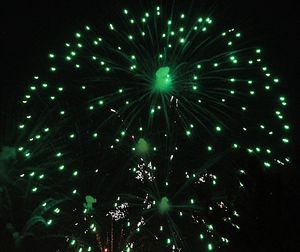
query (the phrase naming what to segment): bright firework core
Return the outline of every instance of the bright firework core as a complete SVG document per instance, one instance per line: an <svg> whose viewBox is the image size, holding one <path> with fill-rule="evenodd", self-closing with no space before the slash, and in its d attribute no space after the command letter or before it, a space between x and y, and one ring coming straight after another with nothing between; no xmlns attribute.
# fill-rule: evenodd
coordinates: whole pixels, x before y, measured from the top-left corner
<svg viewBox="0 0 300 252"><path fill-rule="evenodd" d="M167 197L163 197L160 202L158 207L159 209L160 214L165 214L170 211L171 205L169 199Z"/></svg>
<svg viewBox="0 0 300 252"><path fill-rule="evenodd" d="M172 81L169 72L170 72L170 68L168 67L160 67L156 72L154 87L153 91L163 93L168 92L171 90L172 86Z"/></svg>
<svg viewBox="0 0 300 252"><path fill-rule="evenodd" d="M143 138L140 138L138 141L137 145L136 143L136 148L137 152L140 156L147 155L149 152L150 146L148 142Z"/></svg>

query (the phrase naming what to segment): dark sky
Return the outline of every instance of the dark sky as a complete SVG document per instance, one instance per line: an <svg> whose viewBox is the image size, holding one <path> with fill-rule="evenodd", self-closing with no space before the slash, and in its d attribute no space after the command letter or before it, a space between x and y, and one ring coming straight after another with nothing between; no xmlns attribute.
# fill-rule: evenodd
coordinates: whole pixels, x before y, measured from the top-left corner
<svg viewBox="0 0 300 252"><path fill-rule="evenodd" d="M141 0L131 0L123 1L111 0L109 1L91 1L74 3L78 1L40 1L34 4L29 1L10 1L6 5L1 7L1 42L2 80L9 86L26 82L32 75L36 71L45 64L45 57L48 52L61 46L62 41L84 24L89 23L96 23L99 28L121 10L120 2L125 4L122 6L134 6L138 9L138 4ZM222 23L238 26L243 31L248 31L245 35L256 44L264 46L266 60L272 64L272 69L288 84L288 88L291 93L296 93L298 86L295 81L299 76L297 62L299 55L297 34L299 36L299 20L297 16L299 9L295 1L202 1L194 0L194 9L200 13L205 10L211 9L216 22L222 27ZM207 5L202 2L209 2Z"/></svg>
<svg viewBox="0 0 300 252"><path fill-rule="evenodd" d="M34 73L47 66L47 53L52 50L61 46L64 41L80 27L85 24L93 24L98 23L98 27L106 24L108 19L114 19L114 12L118 12L124 6L139 6L134 4L141 1L119 1L115 0L105 1L71 1L61 0L60 2L50 1L40 1L35 4L25 1L10 1L6 7L2 2L0 17L1 21L0 37L2 42L1 51L1 81L0 85L1 99L1 125L6 125L5 120L10 120L16 107L17 102L24 88ZM224 1L214 1L214 4L203 4L202 1L194 0L194 7L201 13L201 6L211 7L215 21L234 24L249 33L249 38L255 44L262 45L266 60L272 68L281 78L284 89L288 95L291 108L289 118L293 122L295 134L294 143L296 156L299 151L299 135L297 131L300 120L299 72L299 30L300 20L299 15L300 11L298 1L234 1L230 0ZM296 234L295 221L296 217L300 212L296 209L295 202L300 201L300 196L296 170L296 166L284 174L276 174L264 181L266 187L272 195L267 197L268 203L261 215L266 219L261 230L256 230L258 236L268 232L265 245L261 245L264 250L256 249L252 251L300 251L300 240ZM246 231L245 235L252 235ZM187 0L183 0L179 2L188 2ZM293 248L298 246L298 250Z"/></svg>

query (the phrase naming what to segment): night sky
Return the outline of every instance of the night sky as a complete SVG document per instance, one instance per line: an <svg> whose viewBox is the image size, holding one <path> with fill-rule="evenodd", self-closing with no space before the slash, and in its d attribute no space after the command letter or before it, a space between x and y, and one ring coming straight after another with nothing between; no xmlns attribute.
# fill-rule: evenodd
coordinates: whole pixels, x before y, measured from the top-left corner
<svg viewBox="0 0 300 252"><path fill-rule="evenodd" d="M300 228L295 223L299 218L300 209L296 205L300 200L299 171L297 169L296 160L299 155L300 90L299 85L299 39L300 11L299 4L293 1L214 1L214 4L204 4L200 1L194 0L194 12L201 12L202 8L211 13L218 26L222 27L223 23L237 26L247 36L250 43L260 45L264 50L264 58L281 79L282 90L288 95L290 112L288 116L291 123L294 137L292 141L293 165L289 166L286 171L267 174L259 171L254 174L256 183L251 195L242 202L243 208L247 208L248 217L243 218L242 229L234 239L227 251L239 251L277 252L300 251ZM96 25L100 27L115 19L114 13L123 7L128 6L139 9L138 5L131 4L139 1L124 1L111 0L109 1L82 1L78 4L73 1L41 1L37 3L10 1L6 7L3 2L0 10L1 26L0 33L1 43L1 81L0 85L1 99L1 114L0 143L7 142L7 136L14 125L19 109L19 101L25 87L33 74L48 67L46 56L49 52L60 47L63 42L80 27L85 24ZM6 252L1 247L6 241L0 235L0 251ZM25 251L53 251L51 250L33 248ZM263 107L264 101L257 105L258 111Z"/></svg>

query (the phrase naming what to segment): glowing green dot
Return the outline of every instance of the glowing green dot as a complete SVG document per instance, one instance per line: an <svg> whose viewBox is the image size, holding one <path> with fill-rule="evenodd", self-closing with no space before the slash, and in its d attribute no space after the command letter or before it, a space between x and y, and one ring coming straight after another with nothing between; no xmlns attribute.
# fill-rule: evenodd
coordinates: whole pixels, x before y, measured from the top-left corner
<svg viewBox="0 0 300 252"><path fill-rule="evenodd" d="M216 126L216 131L219 132L223 129L219 126Z"/></svg>
<svg viewBox="0 0 300 252"><path fill-rule="evenodd" d="M110 30L114 30L114 28L113 24L109 24L109 26Z"/></svg>
<svg viewBox="0 0 300 252"><path fill-rule="evenodd" d="M289 143L289 139L285 138L283 138L282 141L284 143Z"/></svg>
<svg viewBox="0 0 300 252"><path fill-rule="evenodd" d="M235 143L233 144L233 148L235 148L235 149L239 147L239 145Z"/></svg>
<svg viewBox="0 0 300 252"><path fill-rule="evenodd" d="M60 211L60 209L59 208L55 208L54 211L54 213L58 214Z"/></svg>

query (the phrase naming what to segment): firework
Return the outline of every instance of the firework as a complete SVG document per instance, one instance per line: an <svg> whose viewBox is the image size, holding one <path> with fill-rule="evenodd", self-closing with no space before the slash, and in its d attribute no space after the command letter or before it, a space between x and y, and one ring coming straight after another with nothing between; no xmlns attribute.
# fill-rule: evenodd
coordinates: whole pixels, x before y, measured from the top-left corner
<svg viewBox="0 0 300 252"><path fill-rule="evenodd" d="M192 13L181 12L172 7L153 6L149 9L135 14L129 9L122 10L119 17L99 29L87 25L74 34L74 38L65 43L64 49L49 53L49 72L46 77L34 76L22 101L25 115L19 125L21 144L13 149L12 156L20 156L15 167L21 167L19 177L29 184L32 194L63 199L62 208L53 207L54 214L65 217L49 218L47 224L61 225L60 233L65 233L70 247L80 251L138 251L149 241L166 251L192 251L200 247L213 250L229 242L224 226L239 230L238 220L239 215L235 209L233 198L243 186L241 178L246 172L240 168L244 163L236 157L242 152L255 156L266 169L284 166L290 161L288 145L290 127L286 119L287 98L279 92L280 80L263 61L261 48L249 46L241 32L231 27L222 30L214 29L214 22L211 16L196 16Z"/></svg>

